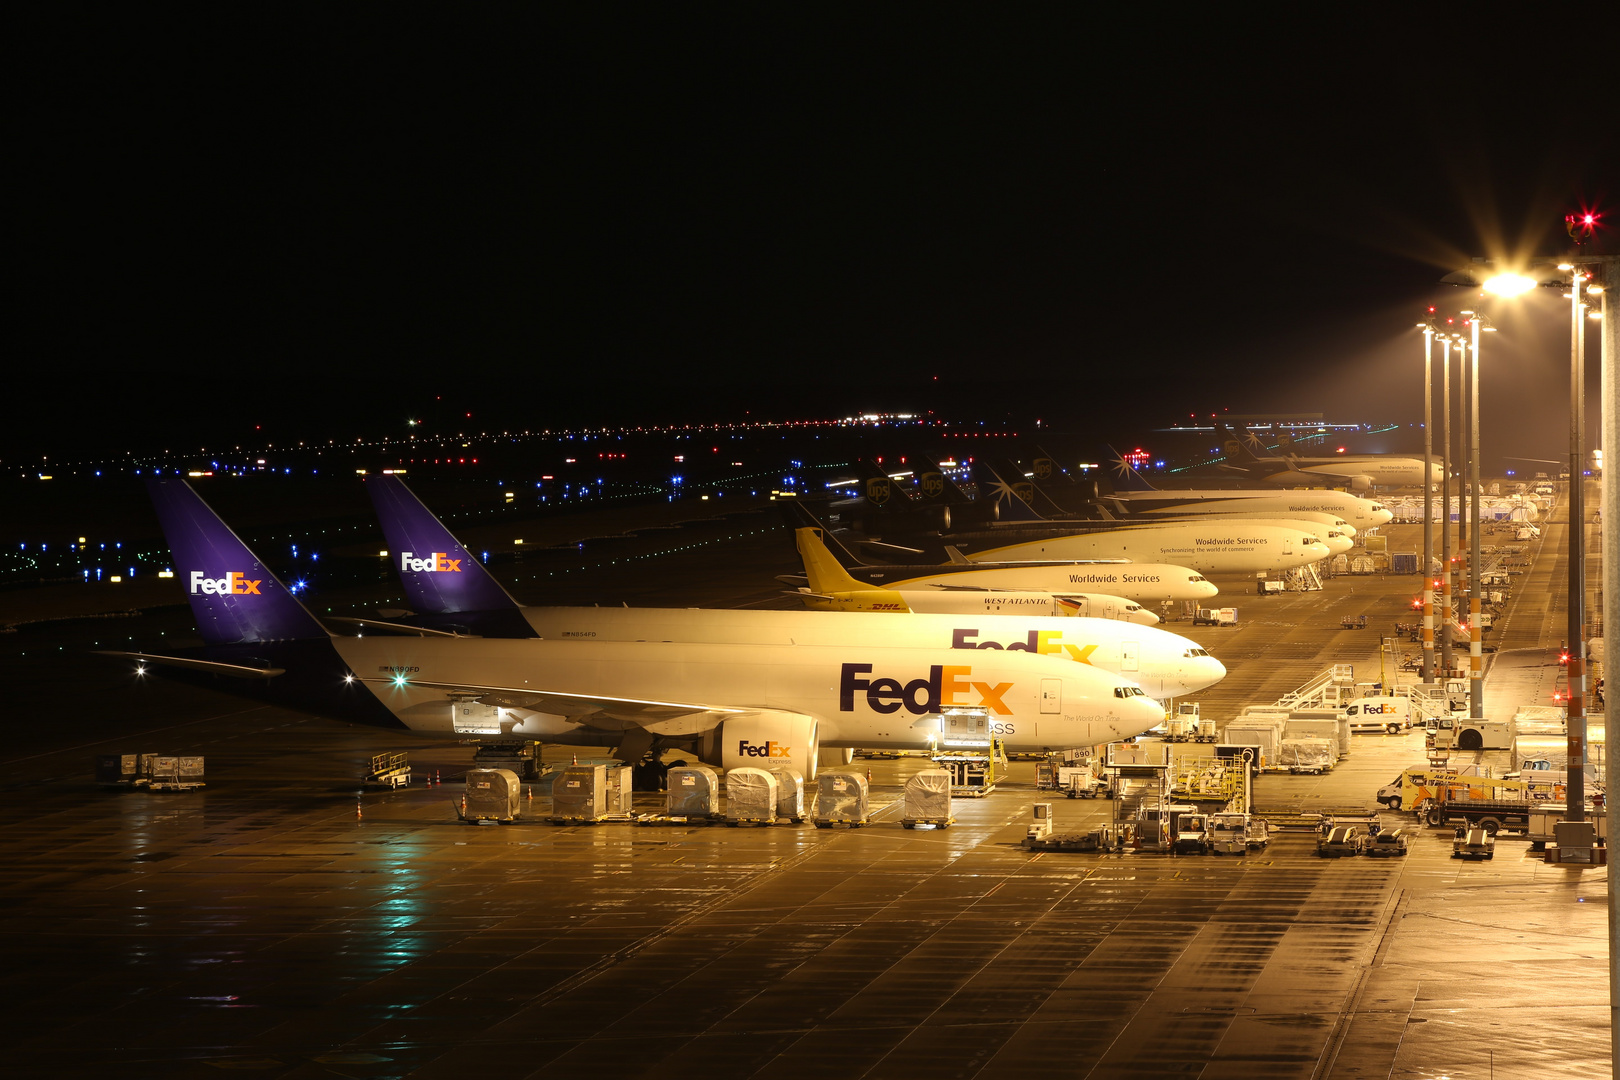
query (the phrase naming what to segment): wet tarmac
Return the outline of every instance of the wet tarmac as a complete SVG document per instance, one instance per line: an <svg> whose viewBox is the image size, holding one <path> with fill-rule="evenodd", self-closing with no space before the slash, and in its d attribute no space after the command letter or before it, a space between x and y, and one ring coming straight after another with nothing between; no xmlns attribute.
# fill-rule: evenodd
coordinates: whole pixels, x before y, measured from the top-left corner
<svg viewBox="0 0 1620 1080"><path fill-rule="evenodd" d="M1015 763L996 793L956 804L957 825L944 831L902 830L895 799L918 758L871 762L876 812L866 829L549 826L540 791L514 826L464 826L454 813L471 747L347 725L130 673L82 655L108 626L73 622L5 636L0 658L14 691L0 781L7 1068L16 1075L180 1077L242 1073L267 1077L685 1076L1429 1078L1601 1076L1608 1056L1603 871L1547 865L1507 837L1490 863L1452 860L1449 831L1421 829L1408 858L1318 860L1311 832L1276 832L1267 850L1240 857L1031 853L1021 845L1035 792L1032 763ZM1244 701L1269 701L1333 661L1376 665L1378 630L1343 631L1341 612L1404 622L1413 578L1336 578L1324 592L1230 599L1245 617L1237 630L1168 626L1207 641L1233 674L1199 699L1222 719ZM1260 806L1372 806L1372 790L1424 754L1417 734L1354 737L1351 756L1326 777L1264 775L1255 790ZM91 779L95 753L154 751L207 755L208 788L187 795L102 791ZM714 543L669 557L729 568L731 602L775 603L756 575L782 538L713 526ZM399 792L359 792L367 757L384 750L410 750L417 783ZM1058 830L1079 832L1109 818L1113 803L1055 799ZM183 636L189 615L155 610L141 626Z"/></svg>

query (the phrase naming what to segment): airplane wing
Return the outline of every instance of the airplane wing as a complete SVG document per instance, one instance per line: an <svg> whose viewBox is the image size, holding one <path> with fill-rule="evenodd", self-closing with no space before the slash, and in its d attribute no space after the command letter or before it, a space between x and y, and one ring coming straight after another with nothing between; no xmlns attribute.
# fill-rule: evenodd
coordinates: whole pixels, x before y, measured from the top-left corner
<svg viewBox="0 0 1620 1080"><path fill-rule="evenodd" d="M142 664L151 664L183 668L238 678L269 679L285 673L285 669L271 666L260 667L183 657L175 657L136 652L109 650L92 650L94 654L133 659Z"/></svg>
<svg viewBox="0 0 1620 1080"><path fill-rule="evenodd" d="M756 709L696 703L579 694L567 691L461 683L444 683L411 679L402 685L444 691L452 695L503 708L520 708L564 717L570 722L583 724L602 716L630 723L661 735L691 735L712 729L726 718L761 711ZM401 685L395 677L370 677L362 681L386 687Z"/></svg>

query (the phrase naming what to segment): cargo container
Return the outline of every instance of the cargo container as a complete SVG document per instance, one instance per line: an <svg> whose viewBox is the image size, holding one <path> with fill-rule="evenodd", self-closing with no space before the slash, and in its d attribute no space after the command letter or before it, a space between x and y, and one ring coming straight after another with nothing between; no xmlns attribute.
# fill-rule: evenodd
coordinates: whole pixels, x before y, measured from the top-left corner
<svg viewBox="0 0 1620 1080"><path fill-rule="evenodd" d="M953 823L952 810L951 774L943 769L925 769L909 777L904 788L904 809L902 825L911 830L921 823L944 829Z"/></svg>
<svg viewBox="0 0 1620 1080"><path fill-rule="evenodd" d="M825 771L817 776L817 794L814 821L816 828L829 828L837 824L858 827L866 824L868 819L868 783L865 776L857 772Z"/></svg>
<svg viewBox="0 0 1620 1080"><path fill-rule="evenodd" d="M775 821L778 802L777 779L769 770L750 767L738 767L729 770L725 775L726 821L734 825L746 823L767 824Z"/></svg>
<svg viewBox="0 0 1620 1080"><path fill-rule="evenodd" d="M521 812L521 782L517 773L509 769L475 768L466 773L465 804L460 814L463 820L475 823L509 823L517 819Z"/></svg>
<svg viewBox="0 0 1620 1080"><path fill-rule="evenodd" d="M706 766L681 766L668 769L667 784L666 815L673 818L694 819L711 819L719 816L720 778L715 770Z"/></svg>

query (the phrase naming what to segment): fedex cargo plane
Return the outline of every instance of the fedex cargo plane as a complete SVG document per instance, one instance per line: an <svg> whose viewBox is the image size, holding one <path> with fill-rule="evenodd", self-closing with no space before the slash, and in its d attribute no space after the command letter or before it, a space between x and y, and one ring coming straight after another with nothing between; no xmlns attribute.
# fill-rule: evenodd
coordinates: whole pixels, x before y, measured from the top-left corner
<svg viewBox="0 0 1620 1080"><path fill-rule="evenodd" d="M182 480L164 477L148 483L205 646L175 653L113 652L190 678L217 677L225 687L349 718L380 720L426 734L535 739L572 745L617 746L620 759L635 763L664 746L678 746L720 766L757 765L762 754L814 776L819 746L923 748L947 707L978 710L1010 749L1040 751L1130 737L1161 723L1164 710L1135 683L1090 665L1031 650L893 647L870 644L803 645L674 641L486 639L422 629L409 636L333 637Z"/></svg>
<svg viewBox="0 0 1620 1080"><path fill-rule="evenodd" d="M1131 680L1155 697L1181 696L1208 687L1224 677L1226 668L1191 640L1156 628L1097 618L1057 617L1032 611L931 614L874 611L714 609L519 606L507 596L512 611L529 626L530 635L562 642L651 641L726 644L836 645L952 649L958 656L969 650L1006 648L1062 656ZM424 624L441 627L468 614L455 591L460 581L480 603L506 594L446 528L396 476L368 478L391 550L442 552L462 568L455 571L403 568L399 574L409 602L438 615Z"/></svg>

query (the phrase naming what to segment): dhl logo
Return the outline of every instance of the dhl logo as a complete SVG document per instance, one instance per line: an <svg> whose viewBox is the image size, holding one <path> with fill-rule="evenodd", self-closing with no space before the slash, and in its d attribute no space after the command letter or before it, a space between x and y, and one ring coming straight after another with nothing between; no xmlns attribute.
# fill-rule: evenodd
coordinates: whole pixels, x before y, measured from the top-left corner
<svg viewBox="0 0 1620 1080"><path fill-rule="evenodd" d="M416 557L414 552L402 551L400 567L401 572L461 572L461 558L448 558L447 553L439 552L431 553L429 557Z"/></svg>
<svg viewBox="0 0 1620 1080"><path fill-rule="evenodd" d="M1012 715L1012 709L1004 703L1003 696L1015 685L1010 682L994 684L971 680L972 668L968 665L932 665L928 676L903 683L896 679L884 677L869 679L862 677L872 672L874 665L845 663L842 667L840 686L840 712L853 712L855 695L862 692L869 708L880 714L893 714L903 707L912 715L921 716L937 712L943 707L979 706L1001 715ZM977 701L966 700L968 694L977 694Z"/></svg>
<svg viewBox="0 0 1620 1080"><path fill-rule="evenodd" d="M972 640L980 633L975 629L956 629L953 633L951 647L955 649L1004 649L1008 651L1022 651L1041 654L1065 656L1077 662L1091 664L1090 657L1098 647L1094 644L1078 645L1062 641L1063 631L1030 631L1024 640L1003 644L992 640L978 641Z"/></svg>
<svg viewBox="0 0 1620 1080"><path fill-rule="evenodd" d="M220 578L209 578L201 571L192 571L190 575L190 593L195 594L218 595L261 595L259 587L263 579L250 579L242 572L231 572Z"/></svg>

